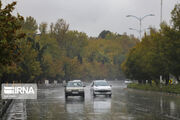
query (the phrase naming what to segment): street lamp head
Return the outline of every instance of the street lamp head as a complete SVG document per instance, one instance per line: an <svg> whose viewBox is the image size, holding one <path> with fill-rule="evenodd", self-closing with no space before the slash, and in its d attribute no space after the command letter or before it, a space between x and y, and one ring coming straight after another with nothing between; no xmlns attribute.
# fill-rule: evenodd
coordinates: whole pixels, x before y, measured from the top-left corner
<svg viewBox="0 0 180 120"><path fill-rule="evenodd" d="M139 29L129 28L129 30L134 30L138 32L138 33L142 32L138 30Z"/></svg>
<svg viewBox="0 0 180 120"><path fill-rule="evenodd" d="M149 14L149 16L156 16L153 14Z"/></svg>
<svg viewBox="0 0 180 120"><path fill-rule="evenodd" d="M131 15L127 15L126 17L131 17Z"/></svg>
<svg viewBox="0 0 180 120"><path fill-rule="evenodd" d="M140 30L135 29L131 28L128 29L133 30L134 30L138 32L139 32L140 36L140 40L141 38L141 34L143 31L141 29L142 19L143 21L146 17L151 16L156 16L153 14L148 14L142 17L138 17L133 15L128 15L125 17L133 17L137 19L140 23Z"/></svg>
<svg viewBox="0 0 180 120"><path fill-rule="evenodd" d="M135 30L133 28L129 28L129 30Z"/></svg>

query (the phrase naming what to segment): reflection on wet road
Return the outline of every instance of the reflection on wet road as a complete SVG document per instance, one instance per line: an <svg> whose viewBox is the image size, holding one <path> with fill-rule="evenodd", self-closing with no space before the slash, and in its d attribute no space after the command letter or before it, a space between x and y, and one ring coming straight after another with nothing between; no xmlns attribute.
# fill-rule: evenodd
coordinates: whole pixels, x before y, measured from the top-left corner
<svg viewBox="0 0 180 120"><path fill-rule="evenodd" d="M69 97L65 101L64 94L64 88L62 87L55 88L49 89L39 89L38 94L38 100L27 100L27 112L28 120L139 120L143 119L150 120L167 120L171 119L176 120L180 119L180 96L171 96L159 93L147 92L132 90L127 89L123 83L119 82L112 82L113 87L113 91L112 98L104 96L98 96L94 98L91 94L89 86L85 87L85 97L84 101L81 97Z"/></svg>

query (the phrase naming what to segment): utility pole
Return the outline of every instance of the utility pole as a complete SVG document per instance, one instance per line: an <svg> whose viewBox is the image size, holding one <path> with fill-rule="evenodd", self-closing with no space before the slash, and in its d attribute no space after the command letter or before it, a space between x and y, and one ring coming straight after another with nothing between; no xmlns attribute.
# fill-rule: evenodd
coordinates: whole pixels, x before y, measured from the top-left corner
<svg viewBox="0 0 180 120"><path fill-rule="evenodd" d="M163 0L161 0L161 4L160 13L160 23L162 23L162 19L163 15L162 17L163 11Z"/></svg>

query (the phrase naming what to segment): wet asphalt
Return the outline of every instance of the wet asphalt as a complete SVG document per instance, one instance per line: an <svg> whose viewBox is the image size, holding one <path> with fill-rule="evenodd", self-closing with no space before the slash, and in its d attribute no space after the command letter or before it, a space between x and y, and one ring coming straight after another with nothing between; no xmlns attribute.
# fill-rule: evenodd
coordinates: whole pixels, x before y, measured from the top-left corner
<svg viewBox="0 0 180 120"><path fill-rule="evenodd" d="M64 92L64 87L61 86L52 88L44 88L38 90L38 96L37 100L27 100L26 102L27 120L172 120L180 120L180 96L169 95L164 93L150 92L141 91L137 90L127 89L125 83L117 81L109 83L112 84L112 97L105 96L101 95L94 98L91 94L89 83L85 88L85 100L80 97L69 97L65 101Z"/></svg>

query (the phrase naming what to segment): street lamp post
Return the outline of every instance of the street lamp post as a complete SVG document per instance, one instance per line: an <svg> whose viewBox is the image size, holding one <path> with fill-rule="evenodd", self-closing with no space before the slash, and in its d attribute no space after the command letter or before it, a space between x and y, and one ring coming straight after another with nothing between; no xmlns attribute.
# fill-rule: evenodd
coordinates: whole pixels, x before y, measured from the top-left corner
<svg viewBox="0 0 180 120"><path fill-rule="evenodd" d="M140 35L140 32L145 31L148 29L152 29L150 28L146 28L140 31L140 30L132 28L129 28L129 30L133 30L139 33Z"/></svg>
<svg viewBox="0 0 180 120"><path fill-rule="evenodd" d="M138 17L133 15L128 15L125 17L131 17L136 18L139 22L140 26L139 30L140 38L141 40L142 27L142 20L149 16L156 16L153 14L149 14L142 17ZM131 27L131 30L134 30L139 31L136 29L132 29Z"/></svg>
<svg viewBox="0 0 180 120"><path fill-rule="evenodd" d="M133 30L138 32L140 35L140 31L138 29L130 28L129 29L129 30Z"/></svg>

